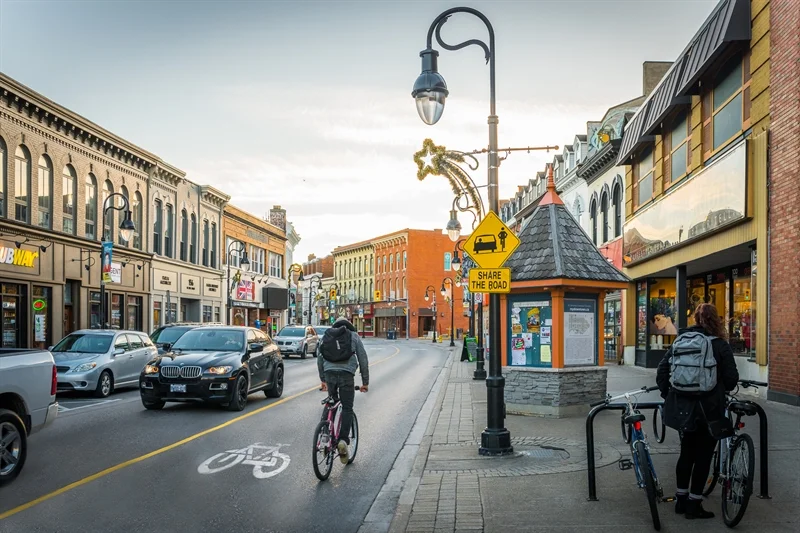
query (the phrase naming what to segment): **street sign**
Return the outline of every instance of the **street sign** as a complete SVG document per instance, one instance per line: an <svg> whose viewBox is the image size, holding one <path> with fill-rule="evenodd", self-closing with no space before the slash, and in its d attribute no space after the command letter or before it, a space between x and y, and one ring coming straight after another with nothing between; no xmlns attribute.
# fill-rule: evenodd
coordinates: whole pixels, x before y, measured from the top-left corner
<svg viewBox="0 0 800 533"><path fill-rule="evenodd" d="M480 268L491 269L500 268L519 245L520 241L517 237L500 219L494 212L489 212L483 219L464 244L464 250Z"/></svg>
<svg viewBox="0 0 800 533"><path fill-rule="evenodd" d="M490 293L509 293L511 289L511 273L509 268L494 268L490 269L483 268L479 269L471 269L469 275L469 288L471 292Z"/></svg>

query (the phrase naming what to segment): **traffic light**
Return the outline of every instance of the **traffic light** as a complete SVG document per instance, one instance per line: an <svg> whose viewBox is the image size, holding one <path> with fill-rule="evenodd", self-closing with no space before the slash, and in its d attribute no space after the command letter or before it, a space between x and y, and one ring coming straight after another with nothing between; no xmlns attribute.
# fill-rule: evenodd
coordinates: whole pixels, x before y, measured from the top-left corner
<svg viewBox="0 0 800 533"><path fill-rule="evenodd" d="M336 289L330 289L330 294L329 298L334 301L337 297L337 293Z"/></svg>

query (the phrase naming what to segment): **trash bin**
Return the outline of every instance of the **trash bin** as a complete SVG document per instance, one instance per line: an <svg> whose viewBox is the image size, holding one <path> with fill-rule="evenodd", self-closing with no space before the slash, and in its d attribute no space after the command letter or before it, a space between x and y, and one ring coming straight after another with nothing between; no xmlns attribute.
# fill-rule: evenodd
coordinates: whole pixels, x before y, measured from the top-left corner
<svg viewBox="0 0 800 533"><path fill-rule="evenodd" d="M394 330L389 330L387 333L387 339L390 340L396 340L396 331Z"/></svg>

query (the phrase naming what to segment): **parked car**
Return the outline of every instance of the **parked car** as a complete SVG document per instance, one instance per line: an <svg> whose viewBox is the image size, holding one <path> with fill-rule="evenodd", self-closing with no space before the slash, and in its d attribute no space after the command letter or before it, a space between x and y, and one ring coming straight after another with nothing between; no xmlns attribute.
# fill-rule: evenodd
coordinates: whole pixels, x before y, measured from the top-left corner
<svg viewBox="0 0 800 533"><path fill-rule="evenodd" d="M183 322L185 323L173 323L160 326L149 336L158 349L159 354L166 353L171 345L175 343L183 334L195 328L207 325L218 325L220 324Z"/></svg>
<svg viewBox="0 0 800 533"><path fill-rule="evenodd" d="M280 330L275 338L275 342L280 350L281 354L287 356L293 354L297 354L304 360L309 353L313 355L317 353L318 337L313 327L309 326L286 326Z"/></svg>
<svg viewBox="0 0 800 533"><path fill-rule="evenodd" d="M135 331L90 329L73 332L62 339L56 346L51 348L56 364L58 379L58 391L92 391L96 397L107 398L116 388L137 384L139 375L146 363L158 354L157 348L145 333Z"/></svg>
<svg viewBox="0 0 800 533"><path fill-rule="evenodd" d="M172 346L170 352L156 357L145 366L139 377L141 398L144 407L151 410L161 410L167 402L203 402L220 404L235 412L245 409L248 395L257 391L263 391L267 397L276 398L282 395L284 383L284 370L282 357L276 345L264 332L251 327L231 326L227 327L200 327L187 332Z"/></svg>
<svg viewBox="0 0 800 533"><path fill-rule="evenodd" d="M315 331L318 339L317 348L314 354L314 357L321 355L321 350L322 340L326 331L333 327L329 325L318 325L313 327Z"/></svg>
<svg viewBox="0 0 800 533"><path fill-rule="evenodd" d="M0 486L8 484L18 477L24 466L27 455L27 438L54 422L58 413L58 404L56 400L56 386L57 380L55 363L52 354L45 350L6 349L0 349Z"/></svg>

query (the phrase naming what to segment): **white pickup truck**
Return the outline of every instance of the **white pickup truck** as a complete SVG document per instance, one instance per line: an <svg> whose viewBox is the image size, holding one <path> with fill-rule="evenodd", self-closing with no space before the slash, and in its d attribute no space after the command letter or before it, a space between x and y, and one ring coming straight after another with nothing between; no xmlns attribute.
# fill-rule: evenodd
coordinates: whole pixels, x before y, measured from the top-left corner
<svg viewBox="0 0 800 533"><path fill-rule="evenodd" d="M56 400L57 374L53 356L46 350L7 349L0 349L0 487L10 483L20 474L27 456L27 437L52 423L56 418L58 411L58 404Z"/></svg>

